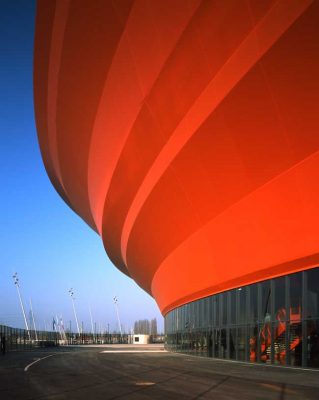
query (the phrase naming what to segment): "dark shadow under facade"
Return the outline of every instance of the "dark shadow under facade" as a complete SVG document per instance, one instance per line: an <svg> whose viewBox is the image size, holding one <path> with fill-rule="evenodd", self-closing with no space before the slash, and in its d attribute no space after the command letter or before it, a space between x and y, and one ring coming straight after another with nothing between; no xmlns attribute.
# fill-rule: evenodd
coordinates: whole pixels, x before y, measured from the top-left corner
<svg viewBox="0 0 319 400"><path fill-rule="evenodd" d="M165 316L166 347L168 350L202 356L250 362L254 362L310 368L319 368L319 267L309 270L253 284L211 296L186 304L171 311Z"/></svg>

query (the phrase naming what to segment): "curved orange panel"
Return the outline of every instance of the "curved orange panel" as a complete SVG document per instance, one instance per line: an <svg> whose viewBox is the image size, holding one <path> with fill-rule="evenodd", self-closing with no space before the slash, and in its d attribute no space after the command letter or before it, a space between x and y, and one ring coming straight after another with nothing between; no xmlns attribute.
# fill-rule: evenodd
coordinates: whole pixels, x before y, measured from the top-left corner
<svg viewBox="0 0 319 400"><path fill-rule="evenodd" d="M145 0L97 1L70 1L38 2L35 44L34 83L36 119L40 146L49 177L61 196L83 219L101 235L106 251L115 265L155 297L163 313L186 302L221 291L311 267L319 263L319 239L316 227L319 221L317 204L319 173L319 31L318 25L319 4L310 0L222 1L179 0L155 2Z"/></svg>
<svg viewBox="0 0 319 400"><path fill-rule="evenodd" d="M135 1L132 8L107 77L99 103L91 136L89 164L88 169L88 186L91 205L95 222L100 233L102 233L102 220L104 204L112 176L126 140L149 92L163 67L176 43L199 4L199 0L188 1L188 7L183 6L184 0L169 3L169 12L164 2L154 2L150 8L148 0ZM105 154L107 154L107 164L105 160Z"/></svg>

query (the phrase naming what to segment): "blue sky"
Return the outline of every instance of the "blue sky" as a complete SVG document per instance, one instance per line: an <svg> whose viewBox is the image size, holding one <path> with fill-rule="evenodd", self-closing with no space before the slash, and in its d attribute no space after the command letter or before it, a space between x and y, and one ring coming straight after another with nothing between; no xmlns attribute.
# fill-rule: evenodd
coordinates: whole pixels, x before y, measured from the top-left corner
<svg viewBox="0 0 319 400"><path fill-rule="evenodd" d="M37 324L40 328L51 325L54 315L62 315L66 326L70 321L75 329L71 300L68 294L68 288L73 287L75 291L76 305L79 321L83 321L85 329L89 329L89 306L91 305L94 321L104 329L109 323L111 331L117 327L115 308L112 301L114 294L118 297L121 322L128 331L136 319L157 318L159 327L163 330L163 320L154 300L137 286L134 281L121 274L109 261L105 252L100 238L76 215L62 201L50 183L44 168L39 150L34 120L32 75L35 4L32 0L1 1L0 26L0 181L1 188L0 205L0 323L23 328L23 320L15 287L13 283L12 274L17 271L21 282L21 290L26 310L29 311L29 301L31 297Z"/></svg>

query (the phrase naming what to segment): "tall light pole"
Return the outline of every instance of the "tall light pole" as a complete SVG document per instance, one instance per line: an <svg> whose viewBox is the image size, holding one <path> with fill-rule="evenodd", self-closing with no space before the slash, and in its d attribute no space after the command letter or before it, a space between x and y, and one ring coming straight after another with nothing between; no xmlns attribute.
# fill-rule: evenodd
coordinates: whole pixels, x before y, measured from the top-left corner
<svg viewBox="0 0 319 400"><path fill-rule="evenodd" d="M90 304L89 309L90 316L91 326L91 331L93 339L94 342L95 333L94 330L93 320L91 306Z"/></svg>
<svg viewBox="0 0 319 400"><path fill-rule="evenodd" d="M19 279L17 273L15 272L13 276L14 283L17 289L19 299L23 316L26 328L28 335L30 341L31 339L29 328L27 321L24 307L21 296L20 292Z"/></svg>
<svg viewBox="0 0 319 400"><path fill-rule="evenodd" d="M116 310L119 327L121 337L122 336L122 332L120 320L118 306L118 300L116 296L113 299Z"/></svg>
<svg viewBox="0 0 319 400"><path fill-rule="evenodd" d="M78 333L80 336L80 330L79 326L76 312L75 307L75 305L74 300L75 302L74 292L72 288L69 291L70 296L72 301L73 308L76 324Z"/></svg>
<svg viewBox="0 0 319 400"><path fill-rule="evenodd" d="M30 299L30 304L31 312L33 323L35 335L36 341L38 341L38 339L36 327L34 315L33 310L31 298Z"/></svg>

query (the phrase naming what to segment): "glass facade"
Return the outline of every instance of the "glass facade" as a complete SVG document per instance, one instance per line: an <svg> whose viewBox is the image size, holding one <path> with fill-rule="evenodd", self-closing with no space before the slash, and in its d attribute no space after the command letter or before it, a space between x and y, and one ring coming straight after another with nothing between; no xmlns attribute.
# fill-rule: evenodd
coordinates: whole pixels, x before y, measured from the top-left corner
<svg viewBox="0 0 319 400"><path fill-rule="evenodd" d="M218 294L189 303L175 309L168 313L165 318L166 348L171 351L181 352L195 355L242 361L313 368L319 368L319 267L313 269L257 283Z"/></svg>

